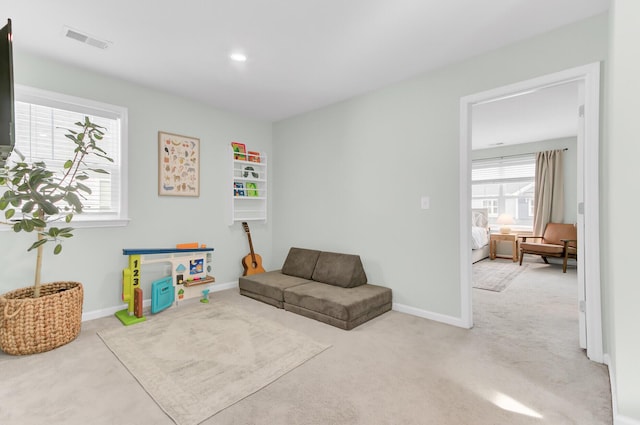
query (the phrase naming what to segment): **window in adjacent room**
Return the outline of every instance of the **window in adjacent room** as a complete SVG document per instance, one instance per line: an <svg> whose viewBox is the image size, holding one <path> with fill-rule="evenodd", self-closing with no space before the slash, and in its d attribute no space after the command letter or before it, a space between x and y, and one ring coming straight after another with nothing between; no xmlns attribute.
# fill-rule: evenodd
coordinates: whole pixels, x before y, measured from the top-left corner
<svg viewBox="0 0 640 425"><path fill-rule="evenodd" d="M16 147L25 157L28 162L43 161L50 167L58 166L62 171L64 161L71 156L74 146L65 136L68 128L75 128L74 122L83 121L85 116L89 116L92 122L105 127L105 136L100 145L114 161L112 162L99 158L92 159L93 163L88 165L107 170L109 174L93 174L90 179L83 183L91 188L92 194L83 199L83 213L74 217L73 227L125 225L127 217L126 190L127 108L47 91L16 85L15 90L16 96L15 115Z"/></svg>
<svg viewBox="0 0 640 425"><path fill-rule="evenodd" d="M515 226L521 226L521 228L532 228L533 223L535 177L535 154L527 154L504 157L472 160L472 208L488 208L489 224L497 228L496 219L501 214L510 214L515 220Z"/></svg>
<svg viewBox="0 0 640 425"><path fill-rule="evenodd" d="M498 205L499 201L498 199L482 199L481 202L481 207L487 209L488 215L490 217L498 217L499 213Z"/></svg>

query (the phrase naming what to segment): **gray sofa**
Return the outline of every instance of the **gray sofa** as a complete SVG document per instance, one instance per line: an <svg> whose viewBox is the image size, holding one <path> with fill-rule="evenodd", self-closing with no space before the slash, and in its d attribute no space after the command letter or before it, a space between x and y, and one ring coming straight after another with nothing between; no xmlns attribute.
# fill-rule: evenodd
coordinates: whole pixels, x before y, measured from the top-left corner
<svg viewBox="0 0 640 425"><path fill-rule="evenodd" d="M391 309L392 303L392 291L388 288L369 284L359 256L355 255L326 252L292 247L289 252L281 270L241 277L238 282L241 294L286 310L344 329L349 330Z"/></svg>

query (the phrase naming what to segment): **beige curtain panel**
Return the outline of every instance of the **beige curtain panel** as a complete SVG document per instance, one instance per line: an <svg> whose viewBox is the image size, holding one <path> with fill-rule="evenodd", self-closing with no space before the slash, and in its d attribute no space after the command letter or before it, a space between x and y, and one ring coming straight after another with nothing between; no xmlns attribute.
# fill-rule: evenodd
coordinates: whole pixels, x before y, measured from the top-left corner
<svg viewBox="0 0 640 425"><path fill-rule="evenodd" d="M564 216L564 193L563 170L563 150L554 150L552 151L537 152L536 157L535 190L534 235L542 235L548 222L562 223Z"/></svg>

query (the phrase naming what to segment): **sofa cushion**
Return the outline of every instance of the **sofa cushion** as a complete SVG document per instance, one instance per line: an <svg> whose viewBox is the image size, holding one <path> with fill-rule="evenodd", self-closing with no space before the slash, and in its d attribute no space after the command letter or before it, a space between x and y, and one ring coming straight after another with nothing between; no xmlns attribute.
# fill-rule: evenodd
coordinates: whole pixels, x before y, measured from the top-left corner
<svg viewBox="0 0 640 425"><path fill-rule="evenodd" d="M291 247L289 251L287 258L286 258L282 268L282 273L287 275L300 277L306 279L311 279L317 261L321 251Z"/></svg>
<svg viewBox="0 0 640 425"><path fill-rule="evenodd" d="M352 320L345 321L317 312L306 309L301 307L286 303L283 303L283 308L288 311L331 325L346 330L350 330L384 313L391 310L392 305L390 301L389 303L379 306L367 311L366 314Z"/></svg>
<svg viewBox="0 0 640 425"><path fill-rule="evenodd" d="M361 261L358 255L345 254L328 252L321 252L316 263L311 279L318 282L345 288L350 288L362 285L367 283L367 278Z"/></svg>
<svg viewBox="0 0 640 425"><path fill-rule="evenodd" d="M366 284L351 288L344 288L328 285L318 282L311 282L306 284L287 288L284 292L285 309L287 304L297 306L307 310L320 313L346 322L354 320L379 306L391 303L392 295L391 289L375 285Z"/></svg>
<svg viewBox="0 0 640 425"><path fill-rule="evenodd" d="M298 277L285 275L278 270L247 276L239 277L239 287L242 291L254 293L280 302L284 301L283 290L290 287L303 284L310 282L309 280Z"/></svg>

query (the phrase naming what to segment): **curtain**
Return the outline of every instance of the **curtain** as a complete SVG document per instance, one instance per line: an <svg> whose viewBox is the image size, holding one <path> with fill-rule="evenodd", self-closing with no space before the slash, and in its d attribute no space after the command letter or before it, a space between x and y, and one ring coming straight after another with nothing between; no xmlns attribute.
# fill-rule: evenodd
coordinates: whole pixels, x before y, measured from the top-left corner
<svg viewBox="0 0 640 425"><path fill-rule="evenodd" d="M545 229L547 223L552 222L562 223L564 216L564 188L562 164L563 150L554 150L552 151L537 152L536 157L535 190L534 230L533 228L534 235L542 235Z"/></svg>

